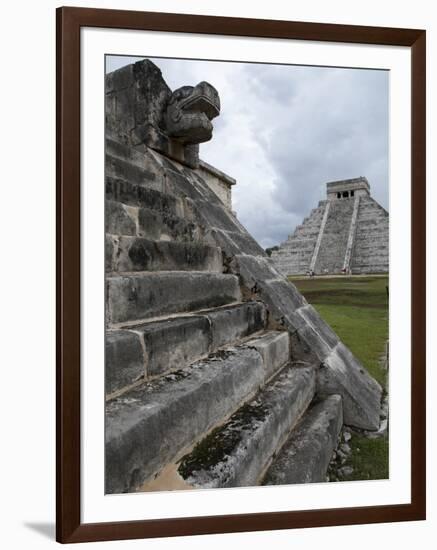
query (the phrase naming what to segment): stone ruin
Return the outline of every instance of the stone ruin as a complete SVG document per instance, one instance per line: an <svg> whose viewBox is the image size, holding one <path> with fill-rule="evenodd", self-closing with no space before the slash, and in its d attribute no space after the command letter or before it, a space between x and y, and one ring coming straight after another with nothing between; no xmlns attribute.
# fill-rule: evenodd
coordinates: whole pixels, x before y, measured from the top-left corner
<svg viewBox="0 0 437 550"><path fill-rule="evenodd" d="M341 273L362 274L388 273L389 263L389 213L370 196L370 185L365 177L327 183L327 200L321 201L286 240L271 256L277 268L285 275L297 275L312 272L316 274L337 274Z"/></svg>
<svg viewBox="0 0 437 550"><path fill-rule="evenodd" d="M106 75L106 338L105 485L107 493L176 489L228 487L325 481L327 468L343 424L367 430L378 430L382 389L292 284L277 269L274 263L233 215L230 203L230 188L236 181L199 160L199 143L212 137L212 119L220 113L219 93L208 82L171 91L153 62L144 60Z"/></svg>

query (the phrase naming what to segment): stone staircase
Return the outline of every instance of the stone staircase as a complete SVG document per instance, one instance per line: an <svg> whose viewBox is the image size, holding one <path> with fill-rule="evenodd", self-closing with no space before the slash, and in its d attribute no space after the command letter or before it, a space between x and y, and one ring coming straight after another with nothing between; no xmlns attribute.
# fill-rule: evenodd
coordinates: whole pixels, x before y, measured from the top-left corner
<svg viewBox="0 0 437 550"><path fill-rule="evenodd" d="M372 197L362 197L360 202L353 257L351 268L353 274L370 273L387 273L389 267L388 263L389 255L389 216L386 210L379 205Z"/></svg>
<svg viewBox="0 0 437 550"><path fill-rule="evenodd" d="M116 144L108 142L106 195L107 201L106 267L107 319L106 362L106 493L117 493L175 488L232 487L275 482L282 475L294 478L293 484L308 480L308 461L304 458L309 452L315 465L311 470L312 480L323 482L342 422L341 397L336 412L338 429L311 438L311 447L297 429L314 415L310 406L315 397L316 365L294 361L289 332L282 327L272 327L266 305L243 294L238 276L226 272L225 255L217 244L213 245L205 227L187 206L187 201L172 193L141 168L142 156L126 160L128 151L123 149L124 159L117 156ZM282 448L297 444L296 439L303 442L295 460L276 462ZM318 406L324 415L329 413L329 400L322 400ZM316 439L325 442L317 448L313 446Z"/></svg>
<svg viewBox="0 0 437 550"><path fill-rule="evenodd" d="M344 262L352 216L354 204L354 199L344 199L346 200L331 201L328 218L324 229L320 247L314 270L317 273L341 273Z"/></svg>
<svg viewBox="0 0 437 550"><path fill-rule="evenodd" d="M285 275L297 275L306 274L311 271L318 275L348 273L359 274L388 273L389 265L389 213L370 196L370 187L366 178L361 177L353 179L327 183L327 201L322 201L285 242L280 245L278 250L272 252L272 258L278 270Z"/></svg>
<svg viewBox="0 0 437 550"><path fill-rule="evenodd" d="M313 209L308 217L304 218L302 224L296 227L295 231L288 238L285 242L280 245L280 249L272 252L272 257L278 270L285 275L289 275L305 273L309 268L316 244L326 204L326 201L321 201L318 207Z"/></svg>
<svg viewBox="0 0 437 550"><path fill-rule="evenodd" d="M198 169L198 132L209 130L204 118L200 117L197 130L191 126L197 108L202 115L215 115L219 107L216 93L208 83L171 92L157 67L148 59L107 74L106 129L106 282L106 345L105 484L107 493L323 481L342 423L366 430L378 430L382 389L299 292L277 269L271 260L214 191ZM298 231L314 249L324 209L322 202ZM178 104L189 142L186 146L171 136L181 130L165 109L176 109ZM192 94L188 116L184 109L186 94Z"/></svg>

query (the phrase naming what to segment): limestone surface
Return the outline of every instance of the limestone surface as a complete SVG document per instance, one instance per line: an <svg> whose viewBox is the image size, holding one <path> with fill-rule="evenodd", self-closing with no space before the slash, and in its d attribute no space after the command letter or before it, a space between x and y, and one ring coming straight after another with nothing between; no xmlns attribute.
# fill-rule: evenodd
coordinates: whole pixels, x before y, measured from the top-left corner
<svg viewBox="0 0 437 550"><path fill-rule="evenodd" d="M219 430L215 431L198 445L190 454L182 458L178 471L186 483L194 487L210 488L248 486L258 484L276 449L281 446L286 436L295 425L310 403L314 394L314 370L310 367L298 368L288 367L252 401L238 410Z"/></svg>
<svg viewBox="0 0 437 550"><path fill-rule="evenodd" d="M333 453L336 447L343 422L341 397L337 395L332 395L324 400L313 405L305 414L269 468L263 481L264 485L289 484L323 482Z"/></svg>
<svg viewBox="0 0 437 550"><path fill-rule="evenodd" d="M345 423L367 430L378 430L381 388L283 274L232 213L227 195L218 190L216 181L230 179L212 166L205 168L198 158L198 143L212 131L208 124L219 110L219 98L212 86L205 83L172 92L153 63L146 60L107 75L106 205L106 418L106 491L110 493L208 486L229 486L260 483L268 466L292 433L314 397L321 400L337 394ZM222 465L229 475L193 476L178 472L180 460L214 433L227 433L231 416L239 418L233 437L222 439L231 444L226 459L221 448ZM319 248L324 243L317 228L323 222L329 232L332 225L322 204L313 214L312 228L308 233L305 253L311 258L310 241ZM356 218L356 235L373 229ZM364 246L361 251L362 266L368 257ZM329 440L323 453L330 452ZM350 246L349 235L342 239ZM179 125L178 114L185 118ZM320 470L320 461L313 468Z"/></svg>
<svg viewBox="0 0 437 550"><path fill-rule="evenodd" d="M134 389L110 401L106 408L106 489L108 493L127 492L137 487L169 461L175 458L182 449L195 441L199 434L204 434L220 420L234 412L246 400L254 395L264 378L264 370L262 356L255 349L245 348L197 363Z"/></svg>
<svg viewBox="0 0 437 550"><path fill-rule="evenodd" d="M370 186L365 177L327 183L327 199L321 202L278 249L272 252L272 257L277 268L285 275L293 275L306 274L311 271L317 274L331 274L350 273L354 274L373 273L387 273L389 266L389 217L387 211L370 196Z"/></svg>

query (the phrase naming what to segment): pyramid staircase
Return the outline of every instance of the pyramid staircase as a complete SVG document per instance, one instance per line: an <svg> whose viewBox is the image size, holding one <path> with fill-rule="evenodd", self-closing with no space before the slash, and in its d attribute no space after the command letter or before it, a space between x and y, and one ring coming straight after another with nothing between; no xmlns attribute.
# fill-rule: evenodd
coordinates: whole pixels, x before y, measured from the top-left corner
<svg viewBox="0 0 437 550"><path fill-rule="evenodd" d="M324 228L319 251L314 268L315 273L322 273L327 272L331 273L340 272L341 268L344 264L345 253L346 251L354 205L355 199L330 201L329 208L329 214Z"/></svg>
<svg viewBox="0 0 437 550"><path fill-rule="evenodd" d="M353 258L351 268L353 274L370 273L388 273L389 244L389 216L387 211L382 207L371 197L361 197L360 202L356 232Z"/></svg>
<svg viewBox="0 0 437 550"><path fill-rule="evenodd" d="M342 398L338 395L316 397L316 372L319 365L295 360L290 332L272 320L265 303L243 288L240 277L229 272L228 258L219 244L226 231L212 233L195 202L188 197L183 178L176 176L171 186L165 174L171 167L164 158L154 153L156 162L145 163L145 156L108 139L106 166L106 291L107 295L106 384L106 493L156 490L204 488L325 481L326 471L343 422ZM209 214L217 226L224 212L211 200ZM232 242L246 237L236 231ZM256 248L256 243L248 241L246 249Z"/></svg>
<svg viewBox="0 0 437 550"><path fill-rule="evenodd" d="M301 225L297 226L294 231L285 242L281 243L279 250L272 252L272 258L274 259L277 269L286 275L299 274L307 272L311 262L316 245L327 201L320 201L318 207L313 209L308 217L304 218Z"/></svg>
<svg viewBox="0 0 437 550"><path fill-rule="evenodd" d="M280 247L272 253L272 258L278 270L285 275L305 274L312 270L315 274L339 274L344 272L358 274L388 273L389 265L389 213L367 193L348 198L320 201L319 206L311 212Z"/></svg>

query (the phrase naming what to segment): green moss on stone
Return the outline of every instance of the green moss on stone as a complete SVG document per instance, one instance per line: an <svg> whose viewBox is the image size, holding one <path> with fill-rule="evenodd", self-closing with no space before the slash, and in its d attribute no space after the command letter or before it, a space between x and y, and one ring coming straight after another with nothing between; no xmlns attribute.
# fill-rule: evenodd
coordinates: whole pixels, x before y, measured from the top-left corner
<svg viewBox="0 0 437 550"><path fill-rule="evenodd" d="M250 430L256 422L263 420L267 413L266 407L260 403L253 404L245 404L222 426L215 429L198 443L196 445L192 451L181 459L178 471L184 479L189 478L195 471L209 470L227 458L238 445L242 438L244 431Z"/></svg>

